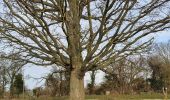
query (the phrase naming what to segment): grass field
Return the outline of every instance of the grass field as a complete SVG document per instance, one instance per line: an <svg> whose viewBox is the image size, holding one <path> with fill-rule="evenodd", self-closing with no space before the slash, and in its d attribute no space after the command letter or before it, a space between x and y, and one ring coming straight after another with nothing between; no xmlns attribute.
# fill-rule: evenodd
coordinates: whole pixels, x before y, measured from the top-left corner
<svg viewBox="0 0 170 100"><path fill-rule="evenodd" d="M114 95L116 96L110 95L109 96L103 95L92 95L86 96L86 100L165 100L163 95L162 94L154 93L155 94L151 93L142 93L144 94L136 95ZM24 99L23 98L17 99L11 99L13 100L68 100L68 97L54 97L42 96L38 98L27 97ZM8 99L0 99L3 100L10 100ZM170 98L170 95L169 96Z"/></svg>

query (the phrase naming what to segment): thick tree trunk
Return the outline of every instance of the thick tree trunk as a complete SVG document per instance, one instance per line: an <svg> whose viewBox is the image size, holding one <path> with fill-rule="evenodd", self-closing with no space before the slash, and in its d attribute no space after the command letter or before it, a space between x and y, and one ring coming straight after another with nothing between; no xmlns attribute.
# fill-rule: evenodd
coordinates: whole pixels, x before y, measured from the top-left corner
<svg viewBox="0 0 170 100"><path fill-rule="evenodd" d="M80 40L81 42L81 37L80 30L81 26L80 25L80 16L82 12L80 12L79 5L79 0L68 0L68 2L70 9L67 13L66 11L66 26L68 34L67 35L68 47L70 59L70 69L71 73L70 80L70 100L83 100L85 99L84 84L84 79L83 81L84 76L84 72L82 70L82 66L83 58L81 52L82 54L82 46Z"/></svg>
<svg viewBox="0 0 170 100"><path fill-rule="evenodd" d="M85 99L84 84L84 80L83 79L85 78L80 78L78 75L78 70L73 70L71 71L70 84L70 100L84 100Z"/></svg>

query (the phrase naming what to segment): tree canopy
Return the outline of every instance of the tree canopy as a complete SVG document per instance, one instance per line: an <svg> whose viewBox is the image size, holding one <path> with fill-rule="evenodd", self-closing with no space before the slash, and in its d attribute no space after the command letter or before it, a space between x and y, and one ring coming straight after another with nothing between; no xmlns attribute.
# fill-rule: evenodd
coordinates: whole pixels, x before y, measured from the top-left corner
<svg viewBox="0 0 170 100"><path fill-rule="evenodd" d="M71 78L70 83L74 84L75 81L77 86L73 85L70 86L71 91L70 91L73 96L71 100L83 100L83 92L79 92L77 91L83 89L83 82L81 82L85 73L90 70L103 68L106 67L112 63L121 59L127 56L135 53L140 52L149 45L151 44L153 38L147 39L143 39L147 36L152 33L163 31L170 27L169 21L170 23L170 10L168 6L170 2L169 0L151 0L147 1L141 0L1 0L1 6L4 6L3 10L0 10L0 37L4 43L15 48L18 52L22 52L22 59L34 64L41 65L48 65L55 64L62 67L68 71L71 71ZM79 95L74 95L78 93Z"/></svg>

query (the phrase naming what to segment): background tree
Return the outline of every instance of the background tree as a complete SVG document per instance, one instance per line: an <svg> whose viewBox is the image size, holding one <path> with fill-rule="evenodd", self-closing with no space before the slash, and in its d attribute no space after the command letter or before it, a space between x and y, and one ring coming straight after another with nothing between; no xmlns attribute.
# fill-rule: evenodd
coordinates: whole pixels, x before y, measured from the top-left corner
<svg viewBox="0 0 170 100"><path fill-rule="evenodd" d="M14 84L13 86L15 91L14 90L15 94L17 94L19 97L19 94L23 93L24 89L23 91L24 87L24 84L23 75L20 73L16 75L14 81L13 85Z"/></svg>
<svg viewBox="0 0 170 100"><path fill-rule="evenodd" d="M162 31L169 28L170 16L168 7L170 0L154 0L143 2L145 1L133 0L71 0L28 0L1 0L1 6L3 5L4 9L0 13L0 37L5 44L11 44L8 46L14 47L16 51L20 51L24 52L22 55L22 59L34 64L41 65L47 65L56 64L56 65L64 68L68 71L70 71L70 100L84 100L84 84L83 80L85 72L95 69L98 69L106 67L115 61L117 61L129 55L139 52L146 47L152 43L152 39L140 41L145 37L150 34Z"/></svg>
<svg viewBox="0 0 170 100"><path fill-rule="evenodd" d="M6 72L7 68L6 70L6 63L5 59L1 58L0 59L0 82L1 90L0 91L1 91L0 95L2 96L0 97L4 97L4 92L6 91L6 87L9 82L7 73Z"/></svg>
<svg viewBox="0 0 170 100"><path fill-rule="evenodd" d="M158 43L153 46L152 53L149 58L148 60L148 64L150 67L152 71L151 78L150 80L152 89L156 91L162 91L162 88L165 87L170 88L170 42L166 43Z"/></svg>
<svg viewBox="0 0 170 100"><path fill-rule="evenodd" d="M61 84L60 77L56 75L57 76L51 75L50 74L46 80L46 86L50 91L50 95L54 97L55 96L58 94L59 95L61 95L61 91L60 86Z"/></svg>
<svg viewBox="0 0 170 100"><path fill-rule="evenodd" d="M3 90L3 86L0 85L0 98L3 98L4 91Z"/></svg>
<svg viewBox="0 0 170 100"><path fill-rule="evenodd" d="M4 88L5 90L5 86L8 84L10 87L10 93L11 97L13 97L14 91L14 81L16 77L17 74L21 72L21 70L25 64L26 64L28 63L20 59L20 55L17 53L12 52L8 54L4 54L6 53L1 54L1 65L2 71L1 75L2 73L4 84L3 82L4 86Z"/></svg>
<svg viewBox="0 0 170 100"><path fill-rule="evenodd" d="M108 67L106 68L108 69L103 69L104 72L106 72L105 81L102 85L107 89L105 90L107 90L123 94L125 93L129 93L129 90L131 94L144 91L146 87L145 87L146 85L145 84L147 83L146 80L150 71L147 69L149 69L146 63L144 62L146 62L145 58L140 55L141 56L136 55L131 57L125 58L115 63L114 63Z"/></svg>
<svg viewBox="0 0 170 100"><path fill-rule="evenodd" d="M90 83L87 84L88 93L91 94L89 95L95 94L95 84L96 78L97 70L92 70L90 73L90 79L91 79Z"/></svg>
<svg viewBox="0 0 170 100"><path fill-rule="evenodd" d="M59 70L55 68L54 70L53 68L52 74L50 74L47 76L45 86L46 84L46 90L47 88L50 92L50 95L54 97L54 96L58 95L59 96L64 96L69 94L69 78L67 77L70 77L70 74L66 74L69 72L66 72L60 69L61 70Z"/></svg>
<svg viewBox="0 0 170 100"><path fill-rule="evenodd" d="M41 95L42 89L42 87L37 87L33 89L33 96L36 96L37 98Z"/></svg>

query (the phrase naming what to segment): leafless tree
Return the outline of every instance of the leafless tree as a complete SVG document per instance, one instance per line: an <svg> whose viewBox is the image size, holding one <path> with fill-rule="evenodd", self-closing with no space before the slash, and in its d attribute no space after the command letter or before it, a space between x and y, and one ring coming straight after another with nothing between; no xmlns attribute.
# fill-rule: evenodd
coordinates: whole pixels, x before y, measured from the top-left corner
<svg viewBox="0 0 170 100"><path fill-rule="evenodd" d="M70 76L70 100L84 100L84 85L83 79L85 72L95 69L103 68L120 59L124 58L124 57L137 52L141 52L144 48L151 44L152 39L142 40L143 38L152 33L163 31L169 28L170 17L169 16L169 10L168 6L170 1L168 0L149 0L151 1L137 0L1 0L1 4L4 8L0 13L0 37L5 43L9 43L9 46L13 46L15 49L19 49L23 52L23 60L39 65L48 65L55 64L64 68L71 73Z"/></svg>
<svg viewBox="0 0 170 100"><path fill-rule="evenodd" d="M0 92L0 97L4 97L4 95L6 88L7 84L9 83L7 77L5 73L6 73L5 69L3 68L4 69L0 71L1 72L0 79L0 88L1 94ZM1 67L1 69L2 69L2 68Z"/></svg>
<svg viewBox="0 0 170 100"><path fill-rule="evenodd" d="M33 89L33 96L34 96L38 98L41 94L43 89L41 88L43 87L37 87Z"/></svg>
<svg viewBox="0 0 170 100"><path fill-rule="evenodd" d="M48 75L46 79L46 83L44 84L46 84L46 88L50 91L50 95L53 96L57 96L55 95L61 96L68 95L69 88L69 84L67 83L69 83L69 79L65 77L67 77L67 73L66 75L67 72L61 70L55 71L54 69L53 73Z"/></svg>
<svg viewBox="0 0 170 100"><path fill-rule="evenodd" d="M59 87L60 83L60 79L57 79L60 77L54 77L53 75L49 75L47 79L46 80L46 86L48 89L50 93L49 95L54 96L56 96L58 92L59 93L60 93L59 89L60 91Z"/></svg>
<svg viewBox="0 0 170 100"><path fill-rule="evenodd" d="M6 72L5 64L4 59L1 58L0 61L0 65L1 63L0 68L0 84L1 90L0 88L1 93L0 96L3 97L4 97L4 93L6 89L5 88L8 83Z"/></svg>
<svg viewBox="0 0 170 100"><path fill-rule="evenodd" d="M133 90L138 83L139 82L135 80L142 79L146 79L145 74L147 74L151 72L147 69L149 69L146 62L146 59L140 55L141 56L137 55L139 56L128 57L121 60L112 64L106 68L101 70L106 73L105 79L106 77L106 84L105 84L107 88L110 88L110 90L113 90L122 94L125 93L129 93L129 91L131 91L131 93L137 92Z"/></svg>
<svg viewBox="0 0 170 100"><path fill-rule="evenodd" d="M7 85L7 83L8 81L8 83L10 86L10 93L11 97L13 97L14 91L14 80L16 75L21 72L21 68L26 64L28 63L22 60L20 60L20 58L19 54L13 53L6 54L4 53L2 54L1 55L1 59L0 64L1 62L1 68L3 72L2 74L3 76L4 79L5 77L4 82L5 82L6 81L6 83L3 84L5 85L3 86ZM5 90L5 87L4 88Z"/></svg>
<svg viewBox="0 0 170 100"><path fill-rule="evenodd" d="M96 83L95 85L96 77L96 75L98 71L96 70L91 70L93 71L89 72L90 76L90 83L87 84L88 94L92 95L95 94L95 87Z"/></svg>
<svg viewBox="0 0 170 100"><path fill-rule="evenodd" d="M44 79L45 81L44 87L45 85L45 87L40 95L46 95L54 97L55 96L65 96L67 95L68 97L69 93L69 89L70 85L69 87L70 83L69 85L70 81L70 73L68 73L68 71L62 69L64 68L58 67L58 68L54 66L52 66L52 70L51 71L47 76L43 76L38 78L32 77L28 77L30 78L34 78L32 79L37 80L37 83L39 83L43 81Z"/></svg>
<svg viewBox="0 0 170 100"><path fill-rule="evenodd" d="M170 41L166 43L158 43L154 45L153 46L151 51L153 52L149 55L148 62L148 64L152 71L151 76L151 84L152 88L156 91L157 90L162 90L162 88L170 88L170 73L169 75L170 71Z"/></svg>

